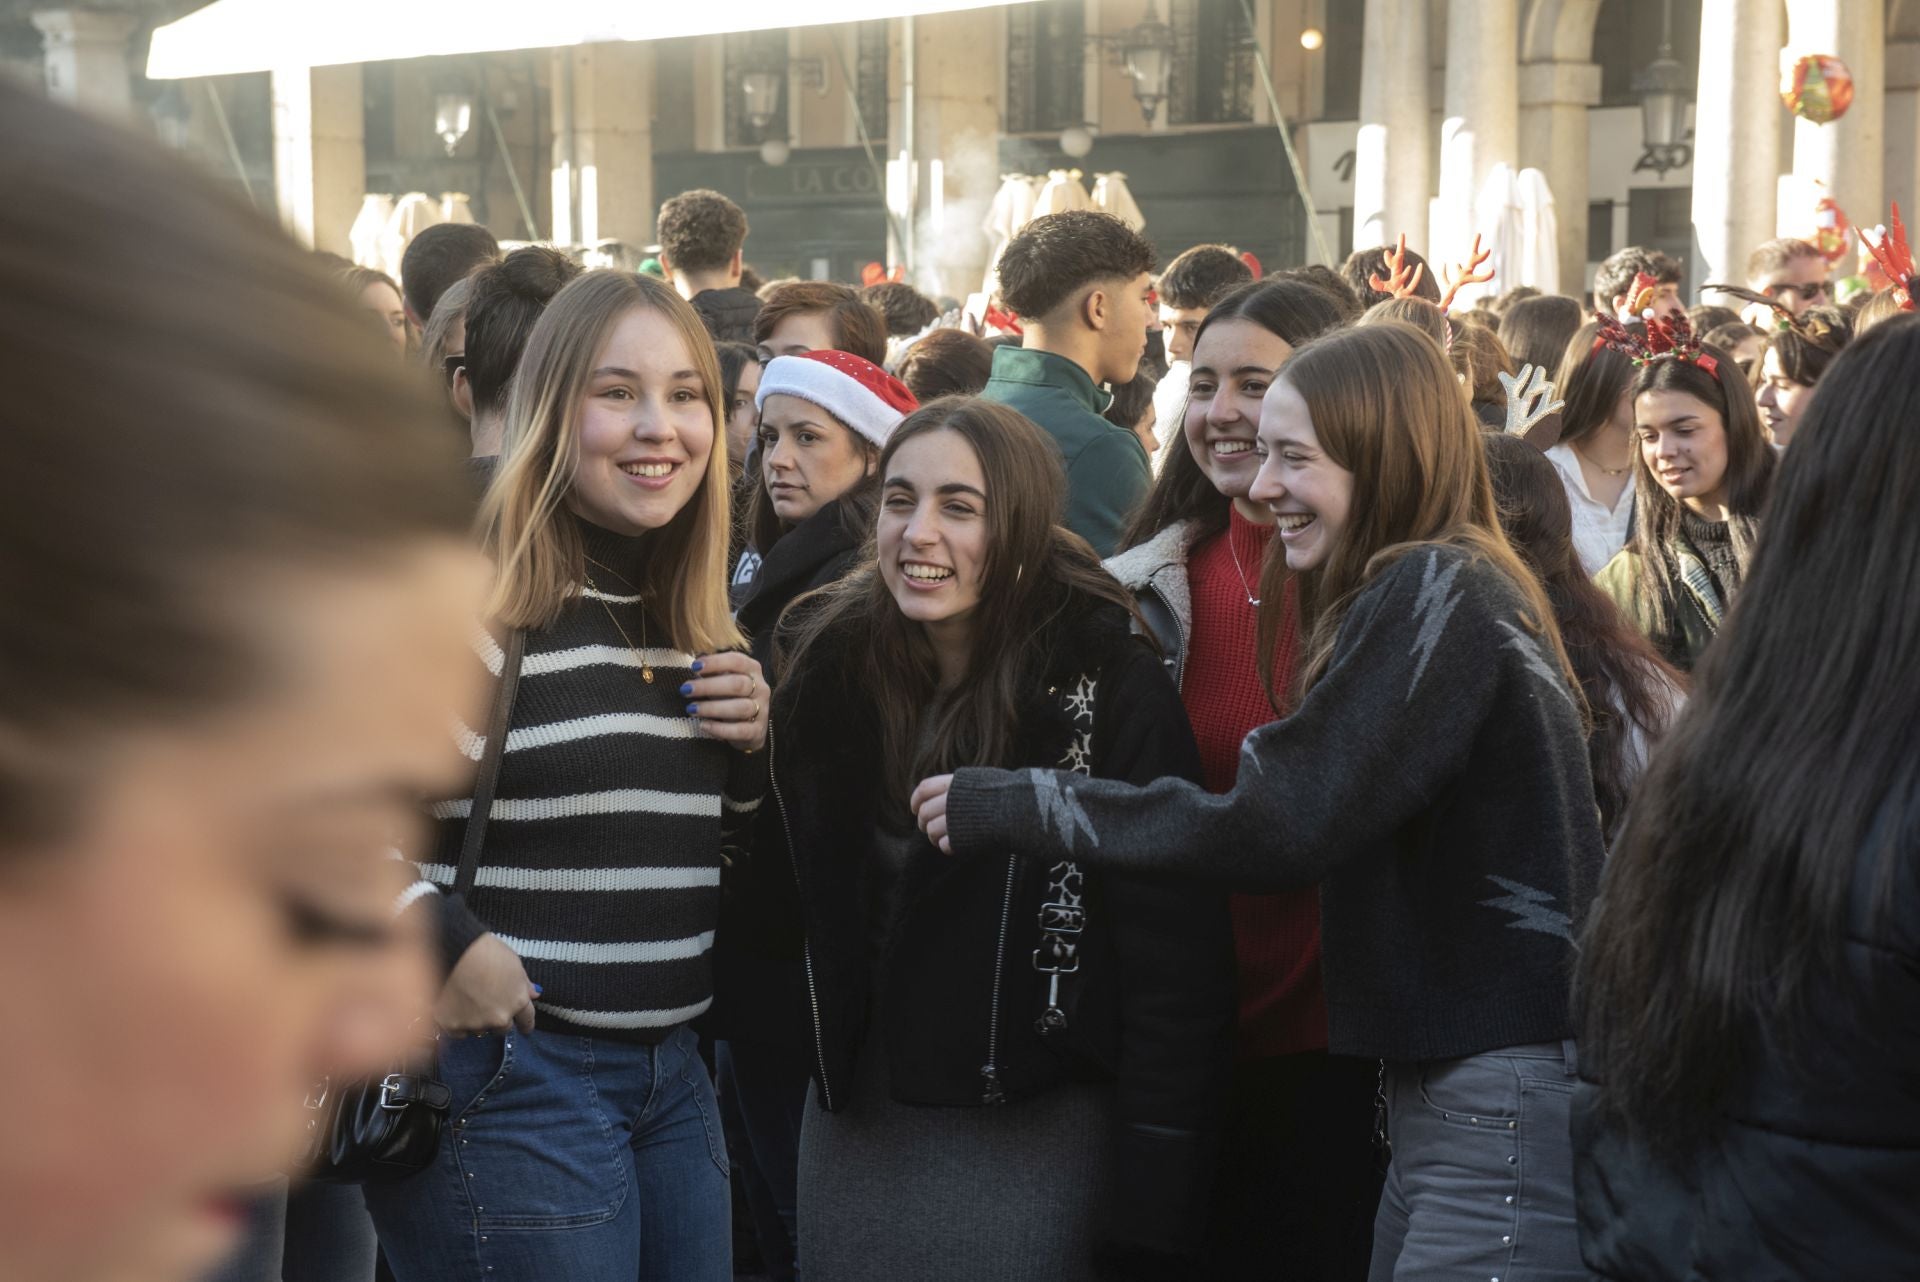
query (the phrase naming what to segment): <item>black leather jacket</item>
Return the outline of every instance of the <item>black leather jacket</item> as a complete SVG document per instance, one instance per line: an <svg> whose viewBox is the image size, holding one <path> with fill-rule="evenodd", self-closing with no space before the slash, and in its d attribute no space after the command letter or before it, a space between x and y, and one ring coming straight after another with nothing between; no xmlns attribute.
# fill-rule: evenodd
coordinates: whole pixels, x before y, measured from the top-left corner
<svg viewBox="0 0 1920 1282"><path fill-rule="evenodd" d="M775 790L756 841L756 867L791 851L806 944L810 1016L822 1106L835 1111L848 1103L856 1053L866 1036L884 1038L892 1093L901 1102L930 1106L982 1106L1034 1096L1072 1079L1116 1082L1120 1195L1103 1239L1148 1258L1177 1259L1199 1246L1235 1015L1235 972L1225 894L1198 886L1086 871L1079 971L1062 979L1063 1027L1041 1031L1050 982L1036 967L1042 907L1053 895L1049 869L1010 856L953 860L920 841L904 872L877 999L872 991L874 931L863 876L886 795L877 766L882 751L877 714L863 696L863 647L831 635L776 694L773 718ZM1020 764L1057 767L1077 729L1065 697L1095 675L1091 773L1142 782L1167 774L1196 778L1199 762L1177 693L1156 657L1128 631L1127 612L1109 604L1076 603L1050 636L1036 638L1040 673L1021 714Z"/></svg>

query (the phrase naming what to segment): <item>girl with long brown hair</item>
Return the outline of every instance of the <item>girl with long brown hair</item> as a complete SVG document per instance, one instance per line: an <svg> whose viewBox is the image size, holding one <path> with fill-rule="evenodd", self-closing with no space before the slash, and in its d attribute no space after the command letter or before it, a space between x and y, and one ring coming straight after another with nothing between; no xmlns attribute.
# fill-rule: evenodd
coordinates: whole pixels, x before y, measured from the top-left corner
<svg viewBox="0 0 1920 1282"><path fill-rule="evenodd" d="M1288 707L1300 632L1292 579L1281 586L1279 622L1266 652L1260 650L1261 572L1275 529L1272 511L1248 496L1259 467L1257 429L1262 399L1295 348L1343 323L1338 305L1317 286L1297 280L1269 280L1236 287L1205 314L1190 349L1190 379L1182 432L1124 541L1129 550L1107 561L1107 569L1135 595L1179 687L1201 755L1204 785L1216 793L1233 787L1244 736ZM1240 996L1233 1088L1222 1164L1215 1185L1208 1265L1221 1276L1302 1276L1334 1282L1364 1276L1380 1182L1370 1143L1375 1064L1328 1055L1318 893L1307 886L1287 893L1231 896Z"/></svg>
<svg viewBox="0 0 1920 1282"><path fill-rule="evenodd" d="M1094 1277L1097 1259L1157 1277L1190 1276L1198 1257L1233 1013L1232 959L1224 896L1212 890L1017 858L1006 850L960 865L941 858L914 827L906 802L916 778L967 764L1075 768L1132 782L1198 773L1178 694L1148 647L1131 633L1128 601L1083 541L1058 526L1065 477L1047 437L1014 410L975 398L944 398L896 428L881 457L882 504L869 565L789 611L778 670L773 803L762 822L755 863L787 859L797 888L815 1065L799 1170L801 1271L842 1282L895 1278L1050 1282Z"/></svg>
<svg viewBox="0 0 1920 1282"><path fill-rule="evenodd" d="M1558 364L1557 387L1564 400L1559 440L1543 452L1561 477L1571 513L1573 541L1585 574L1598 574L1627 541L1633 522L1636 471L1632 387L1635 371L1628 356L1601 342L1598 322L1590 322L1576 331Z"/></svg>
<svg viewBox="0 0 1920 1282"><path fill-rule="evenodd" d="M1381 1280L1496 1276L1578 1279L1565 1108L1574 1070L1567 992L1574 944L1603 855L1587 760L1585 711L1542 588L1501 534L1479 430L1438 346L1412 328L1382 322L1328 335L1295 352L1266 396L1260 422L1261 470L1249 494L1275 512L1282 551L1263 575L1262 610L1278 609L1280 577L1298 576L1305 639L1292 715L1250 733L1234 788L1217 796L1175 778L1140 787L1055 772L964 769L923 781L912 802L930 837L963 856L1012 847L1030 859L1172 873L1253 891L1320 884L1331 1050L1381 1060L1380 1091L1392 1161L1376 1224L1372 1276Z"/></svg>
<svg viewBox="0 0 1920 1282"><path fill-rule="evenodd" d="M1611 860L1581 952L1578 995L1585 1061L1572 1112L1583 1248L1595 1274L1610 1279L1908 1277L1920 1252L1920 931L1920 762L1913 731L1920 718L1920 541L1913 537L1912 510L1920 489L1920 395L1912 375L1920 356L1920 321L1909 317L1880 324L1834 361L1785 460L1741 605L1699 670L1691 702L1652 764Z"/></svg>
<svg viewBox="0 0 1920 1282"><path fill-rule="evenodd" d="M454 889L470 822L484 823L471 895L455 900L441 1026L471 1036L443 1043L439 1070L452 1095L450 1138L434 1167L367 1193L388 1259L400 1281L480 1277L679 1282L730 1278L729 1189L715 1101L689 1022L708 1008L723 845L744 829L764 787L767 688L726 610L724 575L728 514L722 383L711 343L691 306L658 280L610 270L585 273L559 292L535 325L512 386L502 455L481 515L497 573L489 609L493 632L473 638L478 661L512 693L501 744L460 726L467 755L500 762L491 807L479 816L467 797L436 803L437 843L426 877Z"/></svg>
<svg viewBox="0 0 1920 1282"><path fill-rule="evenodd" d="M1631 538L1595 579L1674 666L1689 671L1710 644L1743 581L1758 532L1758 517L1771 487L1778 456L1762 433L1755 397L1735 361L1718 349L1698 344L1695 357L1668 355L1641 363L1634 380L1636 506Z"/></svg>

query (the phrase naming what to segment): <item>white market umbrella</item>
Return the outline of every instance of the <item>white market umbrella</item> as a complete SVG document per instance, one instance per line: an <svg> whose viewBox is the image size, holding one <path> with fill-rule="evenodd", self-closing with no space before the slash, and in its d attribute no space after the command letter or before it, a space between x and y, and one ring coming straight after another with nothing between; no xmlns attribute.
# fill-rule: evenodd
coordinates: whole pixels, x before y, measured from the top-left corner
<svg viewBox="0 0 1920 1282"><path fill-rule="evenodd" d="M382 269L396 281L401 278L400 265L406 249L412 238L425 228L443 222L440 204L421 192L411 192L401 197L396 204L384 230L381 240Z"/></svg>
<svg viewBox="0 0 1920 1282"><path fill-rule="evenodd" d="M365 193L361 208L349 230L348 239L353 262L358 266L385 270L387 265L381 244L394 209L394 198L388 193Z"/></svg>
<svg viewBox="0 0 1920 1282"><path fill-rule="evenodd" d="M1121 172L1097 174L1092 197L1094 207L1120 219L1136 232L1144 231L1146 221L1127 184L1127 176Z"/></svg>
<svg viewBox="0 0 1920 1282"><path fill-rule="evenodd" d="M1036 201L1034 217L1064 212L1094 209L1094 203L1082 182L1082 171L1058 169L1050 171Z"/></svg>

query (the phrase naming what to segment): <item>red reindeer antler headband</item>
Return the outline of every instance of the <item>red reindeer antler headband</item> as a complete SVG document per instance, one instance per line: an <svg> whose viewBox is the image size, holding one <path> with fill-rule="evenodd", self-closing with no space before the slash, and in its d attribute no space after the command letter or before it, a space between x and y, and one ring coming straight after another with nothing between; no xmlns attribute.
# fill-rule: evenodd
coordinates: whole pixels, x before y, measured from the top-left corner
<svg viewBox="0 0 1920 1282"><path fill-rule="evenodd" d="M1637 367L1654 361L1669 358L1690 362L1720 382L1717 359L1704 351L1685 314L1678 311L1662 319L1650 309L1644 314L1644 334L1634 332L1615 318L1604 313L1595 312L1599 328L1596 342L1627 355Z"/></svg>
<svg viewBox="0 0 1920 1282"><path fill-rule="evenodd" d="M1860 233L1863 243L1891 280L1901 309L1915 311L1915 294L1920 284L1917 280L1914 262L1897 202L1893 202L1890 226L1877 228L1873 234L1879 238L1877 245L1863 228Z"/></svg>

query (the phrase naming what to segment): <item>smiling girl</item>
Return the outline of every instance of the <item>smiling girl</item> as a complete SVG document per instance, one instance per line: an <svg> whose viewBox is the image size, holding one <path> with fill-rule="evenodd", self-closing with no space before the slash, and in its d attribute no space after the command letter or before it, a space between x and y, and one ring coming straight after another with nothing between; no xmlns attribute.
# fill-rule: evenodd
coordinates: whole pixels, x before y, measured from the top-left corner
<svg viewBox="0 0 1920 1282"><path fill-rule="evenodd" d="M1056 526L1065 484L1057 455L1039 429L1011 409L974 398L947 398L908 418L882 452L876 563L794 607L783 635L773 812L763 821L756 859L790 858L801 907L817 1108L808 1110L801 1147L800 1228L802 1272L843 1282L888 1279L1057 1282L1094 1276L1096 1259L1152 1277L1190 1276L1200 1245L1232 1016L1232 961L1224 897L1211 891L1015 858L1007 842L982 861L945 861L915 830L905 801L916 778L967 763L1052 767L1067 760L1099 777L1139 781L1198 773L1177 692L1149 649L1130 633L1127 600L1082 541Z"/></svg>
<svg viewBox="0 0 1920 1282"><path fill-rule="evenodd" d="M1700 346L1698 360L1669 356L1642 363L1633 385L1637 490L1634 528L1628 543L1596 577L1598 584L1632 618L1670 663L1690 671L1713 639L1745 576L1757 533L1757 517L1770 490L1778 456L1763 437L1754 396L1736 362L1718 349Z"/></svg>
<svg viewBox="0 0 1920 1282"><path fill-rule="evenodd" d="M1273 514L1249 495L1260 466L1257 432L1262 400L1295 347L1341 325L1341 312L1325 291L1301 281L1275 280L1236 287L1205 314L1193 339L1183 442L1175 448L1126 539L1128 550L1106 566L1135 596L1167 658L1192 724L1210 792L1233 787L1246 733L1276 718L1274 695L1287 707L1298 646L1297 595L1291 577L1278 584L1279 619L1264 651L1260 645L1261 577L1274 529ZM1231 897L1240 992L1234 1087L1224 1160L1214 1191L1210 1264L1223 1276L1307 1276L1333 1281L1364 1276L1379 1185L1370 1139L1376 1064L1327 1057L1326 1002L1320 974L1319 895L1310 887L1281 894Z"/></svg>
<svg viewBox="0 0 1920 1282"><path fill-rule="evenodd" d="M597 270L560 291L535 326L513 384L502 458L482 513L497 572L490 611L497 635L475 637L479 660L499 678L518 629L525 649L469 914L491 926L467 951L494 961L470 977L457 965L448 987L472 989L471 1014L449 1030L480 1035L443 1043L440 1072L452 1091L451 1127L438 1164L410 1180L367 1190L386 1254L399 1279L697 1280L730 1278L728 1174L712 1088L688 1023L708 1007L723 844L757 804L763 786L767 688L726 611L723 574L728 512L721 381L711 344L695 312L668 287L645 276ZM472 803L463 798L435 805L439 843L426 875L444 887L452 883ZM480 733L462 728L462 747L477 760L487 747Z"/></svg>
<svg viewBox="0 0 1920 1282"><path fill-rule="evenodd" d="M1008 846L1039 862L1070 860L1110 870L1174 872L1241 890L1275 891L1319 884L1331 1050L1378 1060L1391 1165L1376 1224L1371 1277L1398 1280L1472 1277L1583 1278L1574 1231L1566 1108L1574 1072L1568 999L1573 942L1602 859L1581 704L1543 590L1501 534L1478 428L1445 356L1419 331L1389 321L1327 335L1296 352L1265 397L1258 431L1263 460L1249 496L1275 514L1287 569L1299 577L1304 640L1294 712L1248 735L1234 787L1217 796L1176 778L1144 786L1053 772L966 769L921 783L912 802L927 833L977 867Z"/></svg>

